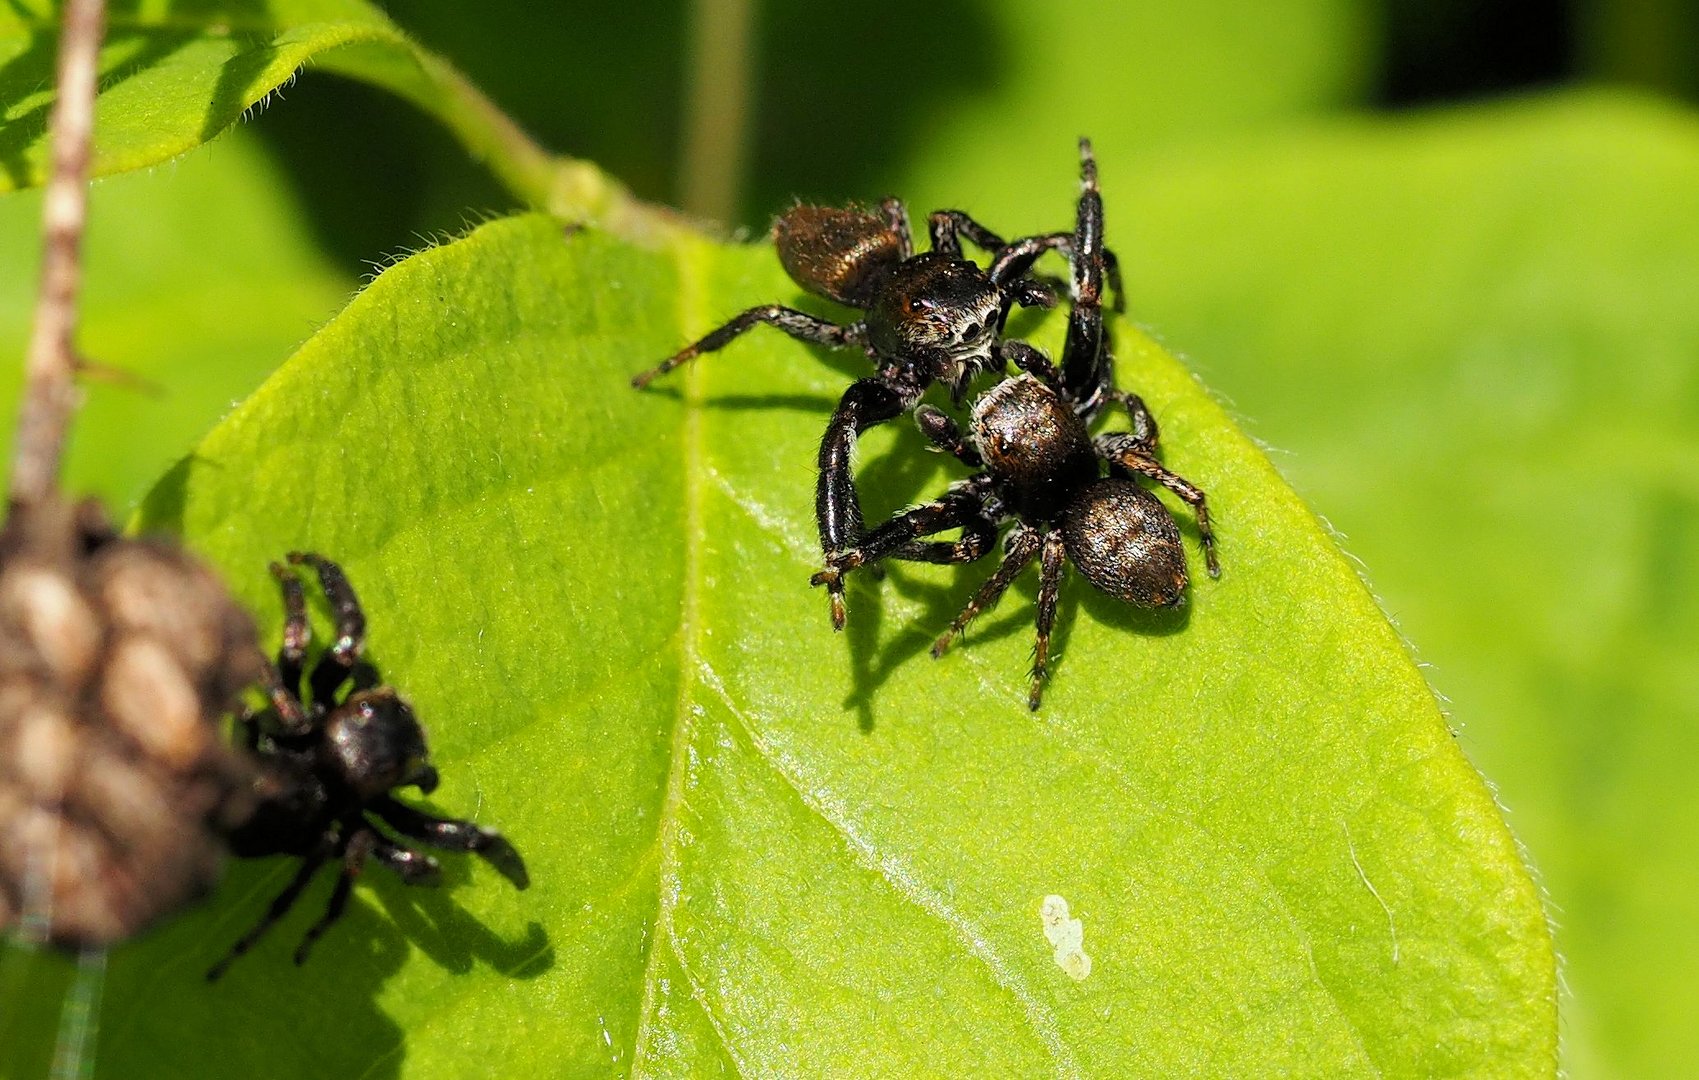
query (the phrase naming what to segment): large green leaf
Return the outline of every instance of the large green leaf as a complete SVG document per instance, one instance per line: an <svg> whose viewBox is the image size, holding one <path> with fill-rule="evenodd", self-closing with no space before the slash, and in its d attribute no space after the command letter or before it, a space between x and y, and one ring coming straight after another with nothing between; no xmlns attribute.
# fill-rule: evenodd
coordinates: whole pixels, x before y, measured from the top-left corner
<svg viewBox="0 0 1699 1080"><path fill-rule="evenodd" d="M390 269L221 426L146 504L145 524L182 529L269 623L280 610L264 562L295 546L341 557L369 605L373 656L420 708L445 777L440 806L503 828L528 856L535 885L522 895L480 866L448 894L401 887L379 871L303 972L285 959L328 883L217 988L199 975L289 875L281 862L241 866L214 904L113 955L96 1059L109 1075L478 1075L749 1072L767 1075L1550 1075L1555 1055L1554 964L1537 896L1485 787L1463 759L1404 647L1324 531L1182 368L1131 327L1119 331L1125 372L1163 420L1169 464L1210 489L1220 521L1224 577L1195 584L1188 612L1172 620L1121 608L1072 580L1065 591L1061 665L1041 713L1024 709L1032 604L1030 583L942 663L923 649L988 569L905 568L853 588L850 632L835 636L807 576L818 558L810 521L813 445L847 370L775 335L752 335L665 392L633 393L625 376L744 304L794 295L768 249L722 248L684 237L656 251L531 217L503 221ZM942 465L896 425L867 440L865 469L881 509L942 485ZM1076 983L1056 964L1038 914L1052 893L1082 919L1091 975Z"/></svg>
<svg viewBox="0 0 1699 1080"><path fill-rule="evenodd" d="M1699 1075L1699 1037L1690 1021L1691 988L1699 961L1699 791L1692 782L1699 745L1699 139L1695 114L1650 101L1593 95L1438 114L1400 123L1336 123L1300 137L1221 149L1201 163L1136 173L1105 169L1111 236L1120 237L1138 313L1185 347L1284 455L1281 465L1345 533L1451 701L1464 748L1496 782L1549 890L1572 999L1565 1002L1567 1059L1574 1077Z"/></svg>
<svg viewBox="0 0 1699 1080"><path fill-rule="evenodd" d="M65 473L70 491L102 495L118 511L133 505L165 468L189 450L233 403L248 393L343 302L356 283L332 271L300 236L298 209L282 195L276 171L246 132L235 132L206 153L191 156L167 171L110 178L93 186L79 342L88 356L151 383L151 389L86 379L86 404L73 431ZM15 359L24 355L38 279L40 194L28 193L0 201L0 354ZM0 373L0 443L9 447L22 367L8 362Z"/></svg>

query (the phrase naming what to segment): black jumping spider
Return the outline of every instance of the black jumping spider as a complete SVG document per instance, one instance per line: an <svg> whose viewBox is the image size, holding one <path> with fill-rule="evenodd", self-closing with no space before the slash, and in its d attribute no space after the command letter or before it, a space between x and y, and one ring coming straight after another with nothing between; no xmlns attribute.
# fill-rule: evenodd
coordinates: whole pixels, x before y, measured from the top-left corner
<svg viewBox="0 0 1699 1080"><path fill-rule="evenodd" d="M469 822L433 817L393 799L392 789L412 785L428 795L438 784L437 772L430 766L424 734L411 709L361 658L366 622L355 593L338 565L313 553L290 553L289 562L313 567L335 616L337 638L312 669L303 695L304 662L311 635L301 578L280 563L270 566L283 591L286 621L275 670L266 671L269 708L242 717L243 738L265 772L257 811L227 837L232 854L247 857L282 855L301 857L301 867L261 920L206 975L213 981L291 907L317 871L330 859L342 861L341 874L323 916L310 927L293 957L302 964L315 940L342 915L356 877L369 857L389 866L408 884L435 885L440 871L436 860L388 837L368 815L373 815L400 835L445 850L477 853L521 890L528 886L528 874L519 853L497 833ZM352 692L337 700L345 684Z"/></svg>
<svg viewBox="0 0 1699 1080"><path fill-rule="evenodd" d="M1117 389L1098 302L1105 270L1102 245L1102 212L1089 146L1082 141L1082 194L1077 234L1071 245L1074 307L1060 370L1038 350L1018 341L1003 342L1000 353L1022 371L979 396L972 409L971 440L946 415L926 405L916 410L916 421L931 442L981 472L954 485L942 499L902 512L829 558L829 570L839 574L889 558L942 563L973 562L990 552L1002 522L1017 520L1006 541L1004 561L932 648L939 658L971 619L996 601L1035 558L1041 565L1036 644L1029 705L1036 710L1048 672L1050 638L1065 561L1071 560L1097 589L1128 603L1165 608L1180 603L1188 579L1178 529L1162 502L1132 480L1141 475L1169 489L1193 507L1210 575L1220 575L1204 492L1157 462L1158 427L1140 397ZM1091 438L1088 424L1112 402L1119 402L1130 416L1132 430ZM958 527L963 535L952 543L921 539Z"/></svg>
<svg viewBox="0 0 1699 1080"><path fill-rule="evenodd" d="M802 341L838 348L860 347L875 364L875 373L846 389L828 425L819 448L816 517L826 567L813 581L829 589L833 626L841 630L845 620L841 554L862 538L864 527L851 469L851 449L862 431L914 409L932 382L948 384L958 404L975 374L1005 365L998 338L1013 305L1048 307L1056 302L1048 287L1027 273L1041 255L1054 249L1079 261L1076 246L1084 239L1114 278L1114 262L1101 245L1101 205L1092 182L1079 201L1080 224L1075 231L1036 235L1007 242L959 210L940 210L929 215L930 252L915 254L906 208L895 198L884 199L878 208L798 205L778 218L773 233L781 263L792 279L806 291L865 312L864 318L844 326L775 304L751 308L632 381L637 388L706 352L718 351L750 328L765 322ZM1098 296L1078 296L1069 331L1070 354L1095 361L1102 335ZM962 257L963 237L992 254L986 269ZM1089 143L1081 139L1083 168L1094 176Z"/></svg>

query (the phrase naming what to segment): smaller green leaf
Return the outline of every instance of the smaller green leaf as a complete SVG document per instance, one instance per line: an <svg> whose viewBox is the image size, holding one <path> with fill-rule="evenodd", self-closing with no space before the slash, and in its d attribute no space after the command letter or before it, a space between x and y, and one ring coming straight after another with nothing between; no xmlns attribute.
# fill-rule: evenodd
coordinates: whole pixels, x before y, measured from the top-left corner
<svg viewBox="0 0 1699 1080"><path fill-rule="evenodd" d="M402 47L401 34L363 0L285 0L269 5L149 2L121 6L110 12L101 56L95 176L134 169L174 158L214 136L284 83L311 57L340 46L375 40ZM13 0L0 14L0 190L41 184L48 162L47 123L53 97L53 75L58 46L58 15L52 0Z"/></svg>
<svg viewBox="0 0 1699 1080"><path fill-rule="evenodd" d="M304 973L287 964L287 941L313 914L298 911L212 992L198 974L288 875L281 863L242 867L216 904L113 956L97 1056L120 1076L763 1074L882 1075L1550 1075L1555 1052L1554 965L1539 900L1485 787L1460 754L1403 646L1322 529L1182 367L1130 326L1118 330L1124 370L1165 424L1167 462L1209 490L1220 508L1224 578L1200 582L1179 619L1126 610L1072 579L1064 594L1064 658L1042 713L1025 710L1031 591L1018 591L943 663L923 648L989 568L898 568L853 590L851 631L835 636L807 576L818 560L810 511L814 446L844 374L778 334L752 334L666 391L633 393L629 374L742 306L795 295L768 248L720 247L686 237L655 251L532 216L495 223L388 271L243 406L148 500L146 524L179 526L273 626L279 606L264 561L293 546L341 557L369 607L374 658L421 710L443 773L442 807L501 827L528 856L535 884L518 895L480 866L453 892L407 889L377 873ZM894 424L867 439L864 472L877 510L938 487L944 467ZM1051 894L1068 901L1094 966L1082 981L1059 966L1039 913Z"/></svg>
<svg viewBox="0 0 1699 1080"><path fill-rule="evenodd" d="M274 0L263 5L242 0L143 1L110 11L100 61L93 173L97 176L144 167L174 158L213 138L292 81L304 65L363 79L395 92L441 120L518 195L560 217L641 227L652 215L634 205L621 186L588 164L550 157L448 63L415 44L366 0ZM11 0L0 12L0 192L40 184L45 176L58 22L52 0Z"/></svg>

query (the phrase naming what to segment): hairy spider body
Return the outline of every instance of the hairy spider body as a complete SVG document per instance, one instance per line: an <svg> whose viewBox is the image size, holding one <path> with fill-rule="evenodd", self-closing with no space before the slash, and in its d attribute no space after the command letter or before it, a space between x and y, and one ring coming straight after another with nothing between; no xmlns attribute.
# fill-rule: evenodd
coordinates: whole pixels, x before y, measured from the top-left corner
<svg viewBox="0 0 1699 1080"><path fill-rule="evenodd" d="M1070 244L1073 307L1060 368L1032 346L1016 341L999 342L998 354L1021 371L978 396L966 435L950 417L927 405L916 409L915 419L928 440L980 472L953 485L941 499L901 512L828 558L828 572L842 573L889 558L940 563L966 563L988 555L1002 526L1013 519L1002 563L932 647L939 658L973 618L993 605L1033 560L1040 564L1036 641L1028 706L1038 708L1049 669L1050 640L1064 568L1070 560L1094 587L1124 602L1149 607L1172 607L1182 601L1188 581L1179 530L1162 502L1132 479L1140 475L1170 490L1193 508L1210 575L1219 575L1205 493L1157 462L1158 426L1140 397L1117 389L1099 301L1109 261L1102 243L1103 217L1089 145L1082 140L1082 194L1076 230ZM1092 438L1088 425L1111 403L1119 403L1132 421L1130 430ZM961 538L943 543L924 538L959 527Z"/></svg>
<svg viewBox="0 0 1699 1080"><path fill-rule="evenodd" d="M1078 263L1080 241L1089 241L1096 266L1114 275L1113 259L1101 246L1101 203L1097 198L1089 145L1081 140L1083 168L1092 178L1082 189L1079 218L1096 214L1097 226L1006 241L959 210L939 210L928 216L930 251L916 254L904 204L889 197L876 207L796 206L779 218L772 232L782 265L796 283L810 293L865 312L861 319L844 326L778 304L751 308L633 380L638 388L704 353L717 351L756 325L769 324L802 341L837 348L860 348L874 364L873 374L852 384L843 394L823 435L817 459L816 520L826 566L812 581L828 589L834 628L845 623L843 557L866 533L852 474L851 451L863 431L914 410L931 384L944 383L959 403L975 375L1005 364L1000 336L1013 306L1052 307L1056 298L1028 273L1041 254L1058 250ZM1076 286L1074 321L1097 322L1070 332L1070 344L1092 354L1092 376L1095 380L1101 318L1097 293L1082 296ZM985 268L962 257L962 238L992 254Z"/></svg>
<svg viewBox="0 0 1699 1080"><path fill-rule="evenodd" d="M423 732L410 706L361 659L366 623L356 595L337 563L311 553L290 553L289 562L313 567L335 615L337 637L303 681L310 632L301 580L281 564L271 564L284 596L285 629L275 668L266 672L267 708L241 717L242 738L262 769L254 813L226 834L230 851L240 857L290 856L302 860L295 876L262 917L207 974L215 980L291 908L318 870L330 860L341 861L341 874L323 916L307 931L293 958L303 964L313 943L343 914L355 880L369 858L385 864L409 884L436 885L441 871L436 860L395 840L378 828L373 816L396 834L445 850L477 853L521 890L529 883L520 854L496 832L465 821L433 817L397 801L391 792L410 785L429 795L438 784Z"/></svg>

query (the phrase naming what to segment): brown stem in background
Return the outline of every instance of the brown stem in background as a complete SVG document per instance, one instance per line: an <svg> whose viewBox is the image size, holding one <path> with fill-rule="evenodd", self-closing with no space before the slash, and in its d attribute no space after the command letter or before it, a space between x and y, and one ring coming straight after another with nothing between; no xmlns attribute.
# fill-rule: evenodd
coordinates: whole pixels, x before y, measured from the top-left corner
<svg viewBox="0 0 1699 1080"><path fill-rule="evenodd" d="M748 140L752 35L752 0L694 0L682 167L681 205L686 212L730 224L735 216L742 182Z"/></svg>
<svg viewBox="0 0 1699 1080"><path fill-rule="evenodd" d="M52 114L52 165L44 196L43 261L41 288L27 361L26 380L17 433L10 495L14 506L37 504L54 495L69 423L78 401L75 380L78 365L75 350L76 304L80 281L80 247L86 219L87 181L91 153L98 54L104 27L104 0L65 0L63 5L56 98Z"/></svg>

